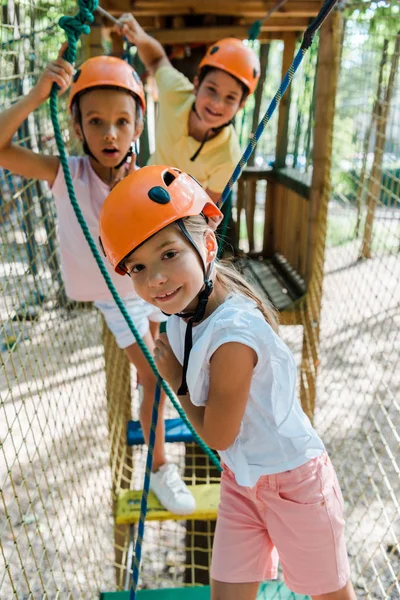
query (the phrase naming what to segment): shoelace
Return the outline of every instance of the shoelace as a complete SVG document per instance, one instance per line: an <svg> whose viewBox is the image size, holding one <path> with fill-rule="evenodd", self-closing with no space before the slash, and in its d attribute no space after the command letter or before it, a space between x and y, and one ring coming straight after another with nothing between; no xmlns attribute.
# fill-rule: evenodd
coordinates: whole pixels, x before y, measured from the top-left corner
<svg viewBox="0 0 400 600"><path fill-rule="evenodd" d="M162 478L162 482L168 484L168 486L173 492L186 491L186 487L184 483L180 477L179 478L178 471L176 465L173 465L173 469L171 468L163 474Z"/></svg>

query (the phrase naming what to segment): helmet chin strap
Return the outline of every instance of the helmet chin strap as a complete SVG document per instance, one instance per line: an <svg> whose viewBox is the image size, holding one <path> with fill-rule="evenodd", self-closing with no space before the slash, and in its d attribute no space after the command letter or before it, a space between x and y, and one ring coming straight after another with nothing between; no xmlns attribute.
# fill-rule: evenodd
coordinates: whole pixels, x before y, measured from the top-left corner
<svg viewBox="0 0 400 600"><path fill-rule="evenodd" d="M211 128L207 130L203 139L199 147L194 154L190 159L193 163L199 155L205 144L208 140L211 133L215 133L216 134L226 127L232 124L233 120L232 118L230 121L220 126L215 128ZM192 108L192 110L201 121L201 118L197 110L194 101Z"/></svg>
<svg viewBox="0 0 400 600"><path fill-rule="evenodd" d="M200 322L204 317L208 301L213 289L213 283L211 279L211 274L214 262L211 263L207 273L203 258L198 248L193 239L185 227L184 223L181 219L176 222L184 236L190 243L198 254L200 258L203 271L204 283L198 295L198 302L194 311L177 313L175 315L187 320L187 324L185 336L184 357L181 384L176 395L186 395L188 391L186 378L189 358L193 343L192 334L193 324Z"/></svg>

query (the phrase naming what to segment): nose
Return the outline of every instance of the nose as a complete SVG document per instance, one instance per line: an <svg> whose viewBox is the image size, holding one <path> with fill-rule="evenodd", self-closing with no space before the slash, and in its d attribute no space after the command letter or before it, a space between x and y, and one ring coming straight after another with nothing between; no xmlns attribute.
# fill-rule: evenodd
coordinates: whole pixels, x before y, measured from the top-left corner
<svg viewBox="0 0 400 600"><path fill-rule="evenodd" d="M116 138L116 129L113 125L109 125L105 131L104 136L105 140L109 141L111 140L115 140Z"/></svg>
<svg viewBox="0 0 400 600"><path fill-rule="evenodd" d="M151 288L157 288L161 285L165 284L167 280L167 276L158 269L149 272L148 275L148 286Z"/></svg>
<svg viewBox="0 0 400 600"><path fill-rule="evenodd" d="M224 101L222 97L218 94L216 94L213 98L212 103L215 109L222 109L224 105Z"/></svg>

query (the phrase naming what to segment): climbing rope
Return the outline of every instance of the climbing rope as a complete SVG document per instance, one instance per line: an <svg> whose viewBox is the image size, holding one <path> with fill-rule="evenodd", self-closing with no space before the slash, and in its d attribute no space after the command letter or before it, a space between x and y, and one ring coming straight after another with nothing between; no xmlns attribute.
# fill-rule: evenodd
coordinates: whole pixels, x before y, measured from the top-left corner
<svg viewBox="0 0 400 600"><path fill-rule="evenodd" d="M58 119L57 100L58 86L54 83L50 97L50 112L54 130L56 142L69 196L76 216L98 266L116 303L124 317L140 348L148 361L155 376L160 377L152 356L139 334L128 313L125 306L117 292L97 247L91 235L76 198ZM90 33L90 26L86 23L92 23L94 19L92 12L97 9L97 0L78 0L79 12L75 17L61 17L58 24L65 30L68 41L68 46L63 57L71 63L75 63L77 41L82 33ZM180 416L190 429L194 439L207 455L216 467L221 470L219 461L214 454L198 436L166 382L162 379L162 386Z"/></svg>
<svg viewBox="0 0 400 600"><path fill-rule="evenodd" d="M305 54L311 45L315 34L334 7L338 0L326 0L315 20L311 23L304 34L301 46L286 74L277 92L271 102L264 116L260 122L253 137L251 139L247 147L227 184L224 189L220 198L217 203L218 208L222 207L234 185L239 178L242 172L264 131L266 126L279 104L282 97L291 83L292 79L303 59Z"/></svg>
<svg viewBox="0 0 400 600"><path fill-rule="evenodd" d="M130 600L136 600L136 593L138 584L142 551L142 547L148 503L148 496L150 489L150 482L153 459L153 454L156 437L156 429L158 421L160 399L161 395L161 377L158 377L157 381L155 394L152 412L152 416L146 465L143 488L141 499L140 516L138 524L138 529L135 546L134 559L132 578L132 585L130 588Z"/></svg>

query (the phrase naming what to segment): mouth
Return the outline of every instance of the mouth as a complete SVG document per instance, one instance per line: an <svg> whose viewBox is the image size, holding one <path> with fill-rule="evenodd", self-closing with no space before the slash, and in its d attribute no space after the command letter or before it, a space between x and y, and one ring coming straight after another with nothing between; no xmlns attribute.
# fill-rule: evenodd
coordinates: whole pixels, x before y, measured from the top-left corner
<svg viewBox="0 0 400 600"><path fill-rule="evenodd" d="M205 112L209 115L214 118L220 118L223 116L222 113L216 112L211 109L207 107L205 107Z"/></svg>
<svg viewBox="0 0 400 600"><path fill-rule="evenodd" d="M171 291L166 291L162 293L157 294L154 298L155 301L163 303L171 300L176 297L181 288L180 287L175 290Z"/></svg>
<svg viewBox="0 0 400 600"><path fill-rule="evenodd" d="M103 149L102 152L105 156L114 157L116 157L117 156L119 152L117 148L115 147L109 147Z"/></svg>

